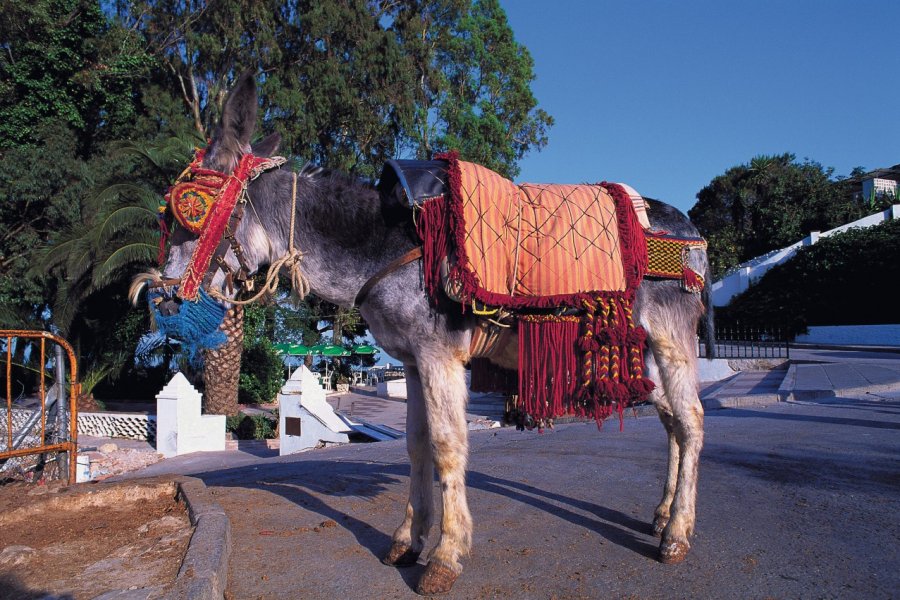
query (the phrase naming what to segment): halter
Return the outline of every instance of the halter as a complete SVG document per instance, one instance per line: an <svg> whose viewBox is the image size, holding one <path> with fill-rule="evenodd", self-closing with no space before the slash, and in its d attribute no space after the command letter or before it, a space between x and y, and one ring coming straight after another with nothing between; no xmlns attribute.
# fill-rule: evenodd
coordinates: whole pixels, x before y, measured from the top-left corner
<svg viewBox="0 0 900 600"><path fill-rule="evenodd" d="M234 235L243 216L249 182L264 172L282 166L287 160L282 157L258 157L251 154L243 155L232 173L228 174L202 167L205 150L197 149L193 160L167 192L161 213L170 208L177 222L199 238L189 264L181 278L164 280L152 283L150 287L178 286L177 296L185 300L198 301L201 288L214 296L209 286L218 269L224 271L227 289L252 290L252 282L242 247ZM236 273L229 267L224 257L230 247L240 266ZM161 218L161 250L169 233Z"/></svg>
<svg viewBox="0 0 900 600"><path fill-rule="evenodd" d="M207 306L214 299L240 305L250 304L266 294L274 294L278 284L278 273L283 266L290 272L292 287L301 299L309 292L309 283L300 271L299 263L303 255L294 245L297 192L297 174L293 173L290 227L287 253L270 265L265 283L256 295L243 300L226 297L209 286L218 269L225 273L227 290L233 291L236 283L239 291L252 291L253 283L243 250L235 235L244 213L249 182L265 171L280 167L287 161L282 157L257 157L250 154L243 155L231 175L202 167L205 150L197 149L193 160L167 192L160 216L170 207L177 223L200 237L187 268L181 278L163 279L149 283L149 288L177 288L177 297ZM354 306L360 306L374 285L396 269L422 257L421 247L417 247L389 264L366 282L356 296ZM232 271L224 257L230 247L240 265L237 272ZM160 263L169 231L161 217Z"/></svg>

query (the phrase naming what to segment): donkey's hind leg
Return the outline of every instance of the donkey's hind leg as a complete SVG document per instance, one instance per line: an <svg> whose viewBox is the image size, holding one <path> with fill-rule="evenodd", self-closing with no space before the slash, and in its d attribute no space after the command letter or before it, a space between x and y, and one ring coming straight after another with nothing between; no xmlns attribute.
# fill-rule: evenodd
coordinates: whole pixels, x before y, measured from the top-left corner
<svg viewBox="0 0 900 600"><path fill-rule="evenodd" d="M407 385L407 446L410 462L410 491L404 520L393 535L391 548L383 560L385 564L398 567L408 567L416 563L423 548L432 524L433 506L433 465L424 397L421 381L417 369L409 365L405 365L405 370Z"/></svg>
<svg viewBox="0 0 900 600"><path fill-rule="evenodd" d="M640 318L648 333L648 338L659 372L668 406L661 409L661 417L669 435L670 443L669 473L666 491L660 509L666 501L673 472L677 467L677 477L671 508L671 515L663 530L660 548L660 560L665 563L677 563L684 559L690 547L688 540L694 529L699 457L703 442L703 409L698 395L695 335L697 320L702 312L702 306L697 298L673 288L659 289L653 302L645 302ZM677 447L677 460L674 456Z"/></svg>
<svg viewBox="0 0 900 600"><path fill-rule="evenodd" d="M471 544L472 524L466 498L465 472L468 455L468 435L465 417L465 410L468 394L462 362L444 347L428 356L420 356L418 362L426 403L426 412L433 459L440 480L442 504L441 537L437 545L430 553L427 567L418 584L417 592L424 595L447 593L463 569L458 559L468 553Z"/></svg>
<svg viewBox="0 0 900 600"><path fill-rule="evenodd" d="M652 526L654 535L660 538L669 521L671 505L675 496L680 458L680 452L675 433L673 413L662 387L658 385L653 391L650 398L657 409L659 417L667 433L668 441L668 463L666 479L662 498L655 511ZM651 351L646 357L648 375L655 381L659 381L659 372Z"/></svg>

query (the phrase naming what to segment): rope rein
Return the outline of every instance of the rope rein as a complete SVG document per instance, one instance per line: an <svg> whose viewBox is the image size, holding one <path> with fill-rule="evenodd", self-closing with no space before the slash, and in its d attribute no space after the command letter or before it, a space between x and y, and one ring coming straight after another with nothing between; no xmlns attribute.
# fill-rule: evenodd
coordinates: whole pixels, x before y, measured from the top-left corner
<svg viewBox="0 0 900 600"><path fill-rule="evenodd" d="M300 269L300 262L304 256L303 252L294 247L294 239L296 215L297 189L297 173L292 171L292 196L288 250L286 254L270 264L265 282L257 293L248 299L241 300L229 298L217 290L210 287L208 294L218 300L236 305L247 305L251 304L267 294L274 295L277 290L279 272L283 267L289 270L292 288L301 301L310 293L309 281ZM255 207L251 204L255 213Z"/></svg>

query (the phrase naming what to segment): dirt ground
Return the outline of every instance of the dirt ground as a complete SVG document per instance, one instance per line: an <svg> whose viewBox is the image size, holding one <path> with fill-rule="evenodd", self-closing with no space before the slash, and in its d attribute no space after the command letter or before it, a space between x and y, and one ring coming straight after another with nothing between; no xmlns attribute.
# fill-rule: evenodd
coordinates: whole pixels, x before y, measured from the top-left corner
<svg viewBox="0 0 900 600"><path fill-rule="evenodd" d="M175 580L192 533L185 506L176 500L176 486L171 480L156 479L108 484L87 483L68 486L58 483L43 485L15 483L0 486L0 598L7 600L36 600L50 593L65 598L88 599L110 590L156 588L160 594Z"/></svg>

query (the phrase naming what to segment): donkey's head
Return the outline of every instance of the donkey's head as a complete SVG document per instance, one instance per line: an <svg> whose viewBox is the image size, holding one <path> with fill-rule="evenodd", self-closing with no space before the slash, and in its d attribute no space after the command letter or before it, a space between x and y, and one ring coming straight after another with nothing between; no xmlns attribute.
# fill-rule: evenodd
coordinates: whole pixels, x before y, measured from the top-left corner
<svg viewBox="0 0 900 600"><path fill-rule="evenodd" d="M265 232L256 218L243 219L248 182L263 171L279 166L285 159L269 158L277 149L280 137L274 134L251 146L250 141L255 129L257 102L255 79L248 73L240 77L224 104L221 121L207 149L199 152L192 163L167 195L167 210L173 217L174 229L162 274L139 274L131 288L134 299L144 284L149 284L148 298L158 326L164 335L203 347L215 347L224 338L217 332L231 301L256 271L265 254Z"/></svg>

